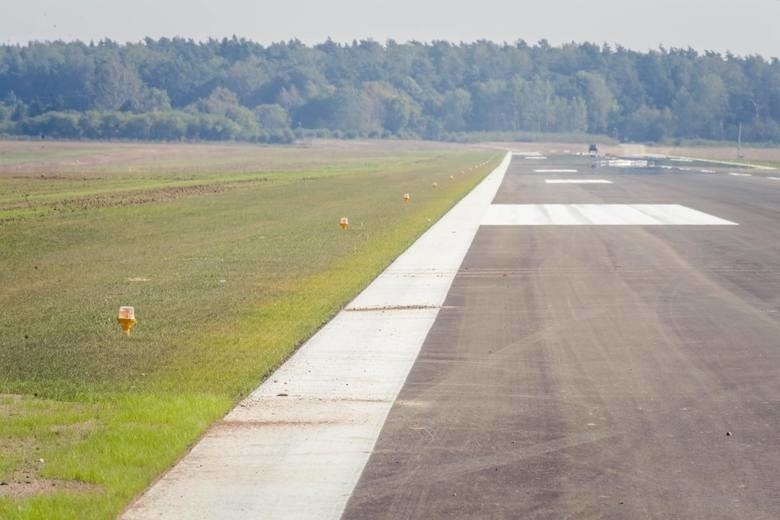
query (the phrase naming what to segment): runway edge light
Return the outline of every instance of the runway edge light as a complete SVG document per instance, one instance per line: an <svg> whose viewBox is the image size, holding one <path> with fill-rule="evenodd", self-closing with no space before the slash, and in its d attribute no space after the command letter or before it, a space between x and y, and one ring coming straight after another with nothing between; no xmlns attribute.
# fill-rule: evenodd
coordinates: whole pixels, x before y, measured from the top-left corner
<svg viewBox="0 0 780 520"><path fill-rule="evenodd" d="M117 320L125 334L129 336L132 328L137 322L135 318L134 311L134 307L130 306L121 306L119 309Z"/></svg>
<svg viewBox="0 0 780 520"><path fill-rule="evenodd" d="M347 217L342 217L340 220L339 224L341 228L341 229L346 230L349 226L349 221Z"/></svg>

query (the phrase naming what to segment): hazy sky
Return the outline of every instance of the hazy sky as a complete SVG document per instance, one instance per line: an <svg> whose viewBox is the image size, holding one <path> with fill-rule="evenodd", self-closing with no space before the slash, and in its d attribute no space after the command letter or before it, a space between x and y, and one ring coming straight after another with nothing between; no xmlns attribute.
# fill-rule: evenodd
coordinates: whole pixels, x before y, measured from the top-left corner
<svg viewBox="0 0 780 520"><path fill-rule="evenodd" d="M390 37L398 41L445 39L455 41L491 40L512 42L520 38L532 43L544 38L555 44L572 41L619 43L632 49L645 50L663 45L667 47L692 47L696 49L780 57L780 0L513 0L319 0L0 0L0 41L16 43L32 40L96 40L107 37L120 41L137 41L146 36L182 36L200 39L237 35L265 43L296 38L308 43L317 43L330 37L337 41L368 38L383 42Z"/></svg>

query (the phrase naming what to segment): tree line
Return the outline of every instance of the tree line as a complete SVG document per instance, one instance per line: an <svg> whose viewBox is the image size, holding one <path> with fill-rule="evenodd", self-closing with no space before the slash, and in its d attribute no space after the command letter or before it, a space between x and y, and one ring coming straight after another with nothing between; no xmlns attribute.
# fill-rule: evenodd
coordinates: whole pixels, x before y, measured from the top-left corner
<svg viewBox="0 0 780 520"><path fill-rule="evenodd" d="M201 42L179 38L146 39L137 43L35 42L0 46L0 134L106 139L117 138L168 140L190 139L288 142L301 135L345 137L390 137L456 140L475 132L553 132L603 134L625 141L659 142L674 139L734 140L741 126L744 141L780 143L780 60L664 47L647 53L586 43L551 46L547 42L502 44L485 41L455 44L442 41L380 44L369 40L342 44L331 41L309 47L296 40L266 45L235 37Z"/></svg>

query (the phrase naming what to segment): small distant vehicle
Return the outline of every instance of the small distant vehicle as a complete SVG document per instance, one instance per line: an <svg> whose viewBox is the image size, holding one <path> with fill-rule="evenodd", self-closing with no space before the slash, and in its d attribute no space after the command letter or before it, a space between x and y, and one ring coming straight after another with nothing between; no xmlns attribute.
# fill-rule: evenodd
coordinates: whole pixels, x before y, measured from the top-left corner
<svg viewBox="0 0 780 520"><path fill-rule="evenodd" d="M595 156L598 155L598 148L597 144L590 144L589 147L588 151L591 156Z"/></svg>

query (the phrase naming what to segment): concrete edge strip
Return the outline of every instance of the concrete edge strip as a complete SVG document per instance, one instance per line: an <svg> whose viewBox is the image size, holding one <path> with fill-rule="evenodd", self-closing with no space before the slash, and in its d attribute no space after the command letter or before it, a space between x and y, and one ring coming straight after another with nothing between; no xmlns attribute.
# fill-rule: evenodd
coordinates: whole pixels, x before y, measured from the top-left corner
<svg viewBox="0 0 780 520"><path fill-rule="evenodd" d="M412 367L486 212L493 200L512 158L508 152L499 166L414 243L340 313L309 340L291 358L204 436L197 445L123 514L124 519L179 518L339 518L369 458L389 412Z"/></svg>

